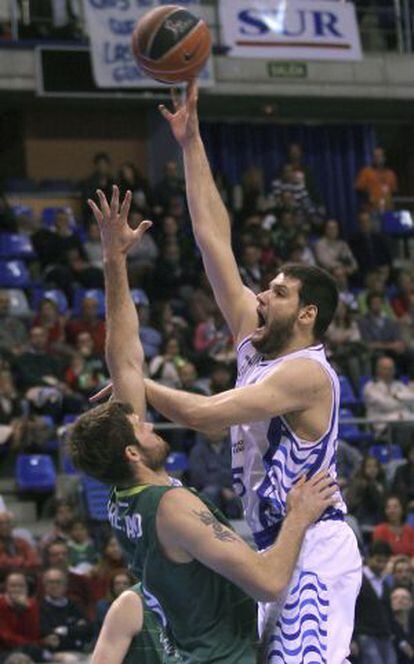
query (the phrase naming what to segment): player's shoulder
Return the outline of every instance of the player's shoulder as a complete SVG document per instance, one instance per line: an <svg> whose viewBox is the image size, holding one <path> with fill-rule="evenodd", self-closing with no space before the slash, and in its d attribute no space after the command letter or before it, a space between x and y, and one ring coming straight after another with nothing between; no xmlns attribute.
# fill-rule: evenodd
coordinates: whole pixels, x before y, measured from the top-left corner
<svg viewBox="0 0 414 664"><path fill-rule="evenodd" d="M314 389L331 389L332 383L332 379L326 367L318 359L307 356L300 356L298 357L287 358L282 362L277 363L269 372L267 378L270 383L273 380L277 381L284 380L290 384L293 389L301 389L311 387Z"/></svg>
<svg viewBox="0 0 414 664"><path fill-rule="evenodd" d="M143 601L140 595L132 589L128 589L121 593L119 597L115 599L110 608L107 615L107 622L109 622L111 627L115 627L118 625L124 630L130 631L134 633L140 630L142 626L144 609L143 605Z"/></svg>
<svg viewBox="0 0 414 664"><path fill-rule="evenodd" d="M171 487L171 489L163 494L159 504L158 513L159 518L165 517L175 519L178 517L184 512L188 511L194 504L198 505L201 501L196 492L184 487Z"/></svg>

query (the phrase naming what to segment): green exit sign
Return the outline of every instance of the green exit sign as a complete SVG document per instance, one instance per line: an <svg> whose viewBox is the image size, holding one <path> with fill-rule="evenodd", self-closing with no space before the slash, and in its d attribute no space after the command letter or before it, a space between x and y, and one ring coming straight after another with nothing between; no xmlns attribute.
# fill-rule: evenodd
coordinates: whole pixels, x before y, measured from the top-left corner
<svg viewBox="0 0 414 664"><path fill-rule="evenodd" d="M297 62L285 62L277 61L275 62L267 62L267 68L268 74L270 78L306 78L308 74L307 66L305 63Z"/></svg>

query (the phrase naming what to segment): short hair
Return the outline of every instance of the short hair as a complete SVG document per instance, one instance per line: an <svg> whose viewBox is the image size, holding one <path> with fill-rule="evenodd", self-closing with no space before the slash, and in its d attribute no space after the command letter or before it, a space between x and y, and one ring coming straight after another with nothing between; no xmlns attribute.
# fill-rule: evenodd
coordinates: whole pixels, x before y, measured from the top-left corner
<svg viewBox="0 0 414 664"><path fill-rule="evenodd" d="M65 571L57 567L48 567L42 571L42 578L44 582L46 576L51 572L57 572L64 577L65 582L67 583L68 581L68 573Z"/></svg>
<svg viewBox="0 0 414 664"><path fill-rule="evenodd" d="M393 560L392 571L394 574L396 570L396 568L399 564L403 563L407 564L411 566L411 561L409 557L405 555L399 555Z"/></svg>
<svg viewBox="0 0 414 664"><path fill-rule="evenodd" d="M93 160L94 165L95 165L100 161L105 161L109 164L110 163L110 159L108 153L104 152L99 152L95 154Z"/></svg>
<svg viewBox="0 0 414 664"><path fill-rule="evenodd" d="M80 416L69 430L69 451L74 467L105 483L116 484L132 480L133 476L129 463L125 456L126 447L139 444L128 416L134 413L132 405L114 400L98 406Z"/></svg>
<svg viewBox="0 0 414 664"><path fill-rule="evenodd" d="M306 266L299 263L286 263L280 267L277 274L283 273L287 276L298 280L302 283L299 290L299 298L301 306L315 305L318 309L313 331L314 335L317 340L322 340L334 316L338 303L338 287L333 277L326 271L321 268L314 266Z"/></svg>
<svg viewBox="0 0 414 664"><path fill-rule="evenodd" d="M369 549L369 557L377 556L391 557L393 552L390 546L387 542L380 540L376 540L370 544Z"/></svg>

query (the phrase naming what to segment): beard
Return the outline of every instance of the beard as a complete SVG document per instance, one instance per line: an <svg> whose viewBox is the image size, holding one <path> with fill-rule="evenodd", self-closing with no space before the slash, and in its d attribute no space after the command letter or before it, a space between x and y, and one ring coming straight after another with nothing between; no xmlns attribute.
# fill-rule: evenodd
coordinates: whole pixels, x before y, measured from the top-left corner
<svg viewBox="0 0 414 664"><path fill-rule="evenodd" d="M294 332L294 326L297 319L296 313L289 318L284 320L274 320L270 323L266 323L260 332L256 330L251 338L251 342L254 348L263 355L267 355L276 356L280 354L291 339Z"/></svg>
<svg viewBox="0 0 414 664"><path fill-rule="evenodd" d="M140 446L140 451L143 456L145 464L149 469L155 472L162 470L164 468L167 458L170 453L170 446L165 440L156 434L154 434L154 443L151 447L151 449L147 449Z"/></svg>

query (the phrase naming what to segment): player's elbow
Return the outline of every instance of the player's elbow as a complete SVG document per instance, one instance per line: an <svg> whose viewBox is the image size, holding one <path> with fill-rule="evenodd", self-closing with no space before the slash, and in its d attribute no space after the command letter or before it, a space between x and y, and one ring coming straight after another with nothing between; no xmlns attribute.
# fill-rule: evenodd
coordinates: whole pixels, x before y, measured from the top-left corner
<svg viewBox="0 0 414 664"><path fill-rule="evenodd" d="M267 578L267 582L261 586L257 588L254 599L259 602L273 602L278 600L282 594L286 589L288 584L281 583L277 580L275 581L271 581Z"/></svg>

